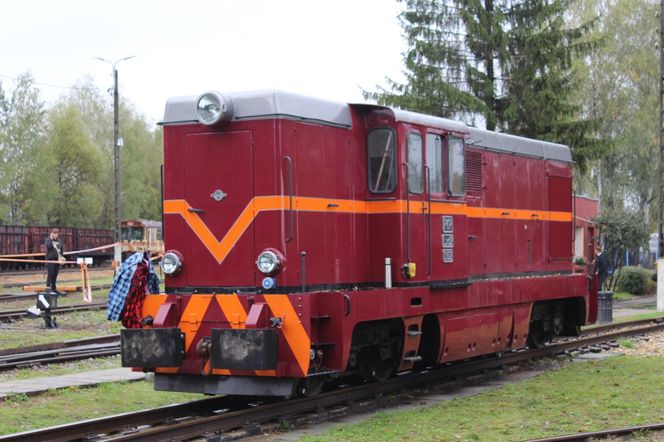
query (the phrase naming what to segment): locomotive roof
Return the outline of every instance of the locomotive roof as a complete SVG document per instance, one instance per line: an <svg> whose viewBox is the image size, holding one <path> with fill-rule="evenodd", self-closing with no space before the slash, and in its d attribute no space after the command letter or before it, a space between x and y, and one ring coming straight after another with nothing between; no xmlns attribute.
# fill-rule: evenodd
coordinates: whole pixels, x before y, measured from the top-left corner
<svg viewBox="0 0 664 442"><path fill-rule="evenodd" d="M469 134L466 138L469 145L487 149L566 162L572 162L570 150L565 145L542 141L469 127L464 123L444 118L372 104L350 105L277 90L227 93L223 95L232 99L234 107L233 120L239 121L248 119L285 118L351 128L351 106L358 106L389 110L397 121L444 129L460 133ZM198 96L171 97L167 102L162 124L192 123L197 121L195 108Z"/></svg>
<svg viewBox="0 0 664 442"><path fill-rule="evenodd" d="M239 92L223 94L233 100L234 112L233 120L255 119L280 117L305 121L317 122L342 127L351 127L351 114L349 106L345 104L291 93L277 90L266 90L262 91ZM197 121L195 109L198 96L172 97L167 101L163 124L185 123Z"/></svg>
<svg viewBox="0 0 664 442"><path fill-rule="evenodd" d="M566 162L572 162L570 149L565 145L521 137L513 135L470 127L461 122L444 118L377 105L363 105L365 106L389 110L397 121L444 129L450 131L467 134L466 141L468 145L498 151Z"/></svg>
<svg viewBox="0 0 664 442"><path fill-rule="evenodd" d="M572 162L571 152L568 146L561 144L537 140L496 132L470 127L470 134L466 141L468 145L494 150L513 153L518 155L522 155L567 162Z"/></svg>

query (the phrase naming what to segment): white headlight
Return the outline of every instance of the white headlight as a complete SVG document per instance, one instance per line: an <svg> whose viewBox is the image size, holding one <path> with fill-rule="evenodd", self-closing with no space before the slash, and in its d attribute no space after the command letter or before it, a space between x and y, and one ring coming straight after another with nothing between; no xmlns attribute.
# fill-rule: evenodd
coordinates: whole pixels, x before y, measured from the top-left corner
<svg viewBox="0 0 664 442"><path fill-rule="evenodd" d="M167 251L163 256L160 264L163 271L166 275L173 275L177 273L181 270L183 262L182 257L178 252L174 251Z"/></svg>
<svg viewBox="0 0 664 442"><path fill-rule="evenodd" d="M233 116L233 101L229 97L225 97L215 91L211 91L201 95L197 100L196 109L196 114L199 121L203 124L210 126L220 123L230 121Z"/></svg>
<svg viewBox="0 0 664 442"><path fill-rule="evenodd" d="M275 273L279 268L281 262L277 254L270 250L265 250L260 253L256 262L258 269L263 273L267 275Z"/></svg>

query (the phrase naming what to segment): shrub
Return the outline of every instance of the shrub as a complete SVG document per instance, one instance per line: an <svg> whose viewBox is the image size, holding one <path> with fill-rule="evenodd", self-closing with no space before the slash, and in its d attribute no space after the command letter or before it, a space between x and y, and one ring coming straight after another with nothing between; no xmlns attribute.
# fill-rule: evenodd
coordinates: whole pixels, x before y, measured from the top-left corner
<svg viewBox="0 0 664 442"><path fill-rule="evenodd" d="M625 266L618 271L621 273L616 272L616 276L619 278L616 285L616 290L618 291L627 292L634 295L654 294L656 290L656 283L651 278L653 271L639 267Z"/></svg>

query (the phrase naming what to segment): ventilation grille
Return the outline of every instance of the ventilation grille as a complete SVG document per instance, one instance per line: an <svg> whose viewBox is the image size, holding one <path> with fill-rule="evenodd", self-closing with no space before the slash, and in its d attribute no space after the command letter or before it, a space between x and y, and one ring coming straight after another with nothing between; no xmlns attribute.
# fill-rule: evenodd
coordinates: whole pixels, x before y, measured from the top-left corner
<svg viewBox="0 0 664 442"><path fill-rule="evenodd" d="M526 240L526 248L527 262L528 266L531 266L533 262L532 247L532 241L530 240Z"/></svg>
<svg viewBox="0 0 664 442"><path fill-rule="evenodd" d="M483 154L480 152L466 151L466 189L468 192L481 193L483 190Z"/></svg>

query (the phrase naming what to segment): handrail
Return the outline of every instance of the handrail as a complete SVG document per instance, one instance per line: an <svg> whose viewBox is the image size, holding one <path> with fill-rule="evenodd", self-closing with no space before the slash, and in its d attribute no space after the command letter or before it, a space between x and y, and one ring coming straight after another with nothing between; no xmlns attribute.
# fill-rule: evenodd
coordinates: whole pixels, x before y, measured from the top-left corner
<svg viewBox="0 0 664 442"><path fill-rule="evenodd" d="M283 159L287 161L288 165L289 194L289 236L284 240L289 243L293 238L294 225L293 199L293 184L292 163L292 159L288 156L284 156Z"/></svg>
<svg viewBox="0 0 664 442"><path fill-rule="evenodd" d="M410 193L409 186L409 175L408 166L409 166L407 162L401 162L402 170L405 165L406 172L405 177L405 189L406 199L405 197L406 205L406 242L407 262L410 263L411 261L411 247L410 238L411 234L410 229L410 204L409 197Z"/></svg>
<svg viewBox="0 0 664 442"><path fill-rule="evenodd" d="M432 232L431 228L432 224L431 212L432 207L431 205L430 178L430 169L428 165L425 165L426 178L427 182L427 187L426 185L428 208L427 221L427 225L428 259L428 268L427 275L430 275L432 271Z"/></svg>

